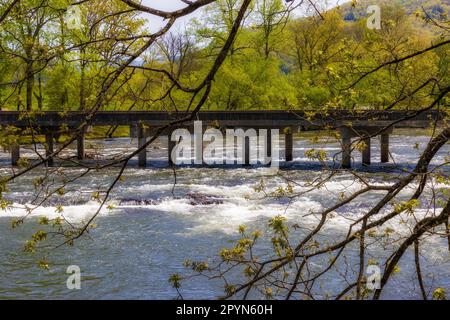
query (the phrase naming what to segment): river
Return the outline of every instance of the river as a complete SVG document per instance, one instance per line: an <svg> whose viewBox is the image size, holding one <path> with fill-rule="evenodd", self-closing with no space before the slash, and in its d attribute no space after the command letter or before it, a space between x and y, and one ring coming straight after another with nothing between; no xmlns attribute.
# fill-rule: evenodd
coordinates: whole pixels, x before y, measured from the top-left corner
<svg viewBox="0 0 450 320"><path fill-rule="evenodd" d="M97 226L88 236L76 242L74 247L66 246L54 251L50 257L50 270L42 270L37 265L39 254L23 253L23 244L39 226L36 220L42 215L53 218L62 214L71 222L78 223L89 218L99 205L91 199L92 193L107 186L118 171L117 167L90 174L67 187L66 194L38 209L19 227L11 229L11 220L25 214L24 205L30 205L34 193L33 180L43 174L46 169L40 168L12 183L4 197L15 204L12 210L0 211L0 299L172 299L178 296L167 280L171 274L187 272L182 264L185 259L214 261L220 249L231 245L229 240L238 239L237 227L242 224L265 231L268 219L280 214L286 216L290 225L295 223L310 227L317 223L317 216L313 214L335 203L343 190L357 190L359 186L347 172L340 173L322 188L300 197L287 206L287 200L273 199L248 200L248 196L256 196L254 189L261 179L265 180L267 189L273 189L282 183L281 179L265 168L216 167L212 168L183 167L177 169L177 183L175 187L173 171L166 165L167 139L162 137L148 150L149 166L146 170L137 168L137 159L130 162L130 166L125 172L125 180L114 189L111 198L116 205L113 210L103 210L95 222ZM380 164L379 143L374 139L372 144L373 164L370 169L361 167L361 156L355 152L355 168L374 182L382 184L401 175L402 169L411 169L429 139L422 130L408 132L396 131L391 137L391 153L397 163ZM425 281L429 288L442 287L450 294L450 256L445 237L432 237L424 242L422 256ZM331 141L316 144L305 138L296 137L294 147L294 162L281 167L281 172L300 184L320 175L321 163L306 158L305 151L314 147L324 149L331 155L339 151L339 144ZM399 265L401 271L391 279L382 298L415 299L420 297L414 274L413 256L409 251ZM349 217L365 210L378 199L383 193L373 192L354 201L331 220L321 238L333 239L344 235ZM93 157L116 157L132 150L137 143L126 138L88 142L87 152ZM184 283L181 291L184 298L211 299L223 294L223 285L219 282L199 278ZM82 272L82 290L69 290L66 286L68 265L78 265ZM192 205L192 193L214 196L221 202L207 205ZM10 174L9 154L0 153L0 176ZM450 155L450 145L446 144L432 163L437 164ZM341 284L330 277L325 284L331 290ZM65 173L69 176L82 172L82 168L66 168ZM370 255L381 258L386 253L381 247ZM408 230L408 225L392 222L391 227ZM400 196L406 199L414 190L408 189ZM31 156L32 150L23 148L22 155ZM65 210L58 214L55 207L62 204ZM259 250L267 252L269 244L264 243ZM146 200L146 204L137 204L130 200ZM349 253L349 264L357 264ZM442 168L448 175L450 168Z"/></svg>

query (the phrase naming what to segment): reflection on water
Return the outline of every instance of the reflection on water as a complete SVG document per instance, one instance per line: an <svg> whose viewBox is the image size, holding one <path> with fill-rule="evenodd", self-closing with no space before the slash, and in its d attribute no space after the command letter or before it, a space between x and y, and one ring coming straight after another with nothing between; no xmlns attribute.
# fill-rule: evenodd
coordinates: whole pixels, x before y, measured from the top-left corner
<svg viewBox="0 0 450 320"><path fill-rule="evenodd" d="M167 280L172 273L184 273L182 263L185 258L201 260L213 257L221 247L229 245L229 240L237 238L236 228L243 223L263 230L268 219L279 214L285 215L291 223L297 223L305 227L313 227L317 221L317 217L308 213L318 211L334 203L342 190L355 190L359 187L348 173L341 173L322 188L298 198L287 207L287 201L272 199L248 200L248 195L254 195L254 186L264 177L268 189L277 187L283 180L272 171L265 168L218 167L214 168L183 167L177 170L177 183L174 189L173 171L166 165L167 141L164 137L148 150L149 169L137 169L137 161L132 161L125 173L125 180L118 185L111 197L116 209L102 212L95 223L99 226L73 248L65 247L54 252L50 271L42 271L36 265L37 256L22 253L23 243L38 226L35 216L44 215L54 217L61 214L55 212L55 205L64 205L63 216L74 223L86 220L99 206L90 199L92 192L105 189L117 173L118 167L90 174L68 187L66 196L48 200L46 205L37 209L27 223L14 230L10 228L11 218L25 214L24 205L34 202L33 180L45 171L41 168L11 184L5 197L14 202L14 210L0 211L0 298L107 298L170 299L177 296ZM401 169L411 169L429 138L419 133L413 136L395 135L391 136L391 152L396 164L379 164L379 143L372 142L373 165L369 170L360 166L360 155L354 152L356 167L377 183L385 183L401 174ZM340 151L337 143L313 145L308 140L298 138L295 143L293 163L283 166L281 172L298 182L310 181L320 174L321 164L306 159L305 151L313 147L323 147L331 156ZM424 244L423 268L434 273L434 285L450 288L449 254L443 239L433 239ZM357 199L332 219L321 237L331 239L341 236L349 222L348 217L364 211L382 195L378 191ZM401 261L402 272L394 277L386 290L385 298L418 298L418 292L413 290L414 270L411 254L409 252ZM137 142L127 139L88 141L88 152L93 159L113 158L132 151ZM222 293L221 283L197 280L187 283L183 290L184 298L214 298ZM82 272L82 290L69 291L66 287L66 268L70 265L80 265ZM211 196L220 201L206 205L194 205L191 193ZM10 173L8 154L0 153L0 175ZM436 157L435 164L449 156L450 148L447 144ZM67 168L64 172L70 177L81 173L81 168ZM383 248L369 254L380 259L385 253ZM406 198L414 191L408 188L401 196ZM328 285L342 285L329 277ZM32 156L32 150L23 150L21 155ZM392 227L408 230L392 221ZM431 282L431 275L427 273L426 278ZM413 148L416 142L420 148Z"/></svg>

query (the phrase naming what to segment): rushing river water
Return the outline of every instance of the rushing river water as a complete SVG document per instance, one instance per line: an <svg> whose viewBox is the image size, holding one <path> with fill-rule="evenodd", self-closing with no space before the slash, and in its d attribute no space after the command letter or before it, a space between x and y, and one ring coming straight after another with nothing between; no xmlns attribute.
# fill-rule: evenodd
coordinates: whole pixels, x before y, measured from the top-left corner
<svg viewBox="0 0 450 320"><path fill-rule="evenodd" d="M53 218L62 214L55 211L56 204L63 204L63 217L75 223L88 219L99 206L91 198L92 193L107 186L118 172L118 168L112 168L87 176L68 186L66 195L38 209L24 224L13 230L11 220L24 214L24 205L31 203L34 193L33 180L47 170L43 167L19 179L10 185L5 197L14 203L14 209L0 212L0 299L10 298L57 299L67 298L110 299L173 299L177 294L168 281L170 274L186 272L182 264L185 259L211 260L222 247L230 246L230 240L238 238L237 226L244 224L264 230L269 218L281 214L287 217L289 222L312 227L317 221L317 216L307 214L328 207L336 202L342 190L356 190L360 187L348 173L340 173L324 187L296 199L287 207L287 201L274 199L248 200L246 196L255 194L254 188L263 176L269 189L274 188L283 181L266 168L202 168L184 167L177 170L177 183L175 189L173 171L166 165L167 141L164 137L148 150L149 169L138 169L136 159L125 172L125 180L115 188L111 198L117 205L115 209L102 211L88 237L76 242L75 247L61 247L50 256L50 270L44 271L37 267L38 255L23 253L23 244L38 227L37 216L44 215ZM360 167L360 155L354 152L356 168L375 182L384 183L402 174L401 169L412 168L429 139L423 132L416 131L410 136L398 132L391 136L391 153L397 163L379 164L379 143L374 139L372 144L373 164L370 170ZM430 288L443 287L450 293L450 259L445 237L434 237L424 243L423 264L425 281ZM296 138L294 148L294 162L281 168L282 172L300 183L312 179L320 174L321 164L307 159L304 153L316 145L306 139ZM391 279L384 293L383 298L419 298L419 290L415 282L412 255L409 251L403 258L400 265L402 271ZM345 218L365 210L383 194L375 192L359 198L328 223L324 237L336 238L343 235L348 223ZM92 156L114 157L133 150L136 142L126 138L103 141L88 141L88 153ZM182 290L184 298L215 298L224 292L221 283L199 279L186 283ZM68 290L66 268L70 265L78 265L82 272L82 290ZM221 199L221 203L193 206L191 193L206 194ZM0 153L0 175L10 174L8 153ZM332 155L340 150L336 142L317 145ZM432 163L440 163L450 152L450 147L447 143ZM66 168L68 176L82 172L81 168ZM414 191L408 188L401 196L405 198ZM22 155L32 155L32 150L22 150ZM373 256L384 256L381 247ZM131 199L147 201L142 204L132 203ZM396 229L408 227L392 224ZM444 168L446 173L450 173L449 168Z"/></svg>

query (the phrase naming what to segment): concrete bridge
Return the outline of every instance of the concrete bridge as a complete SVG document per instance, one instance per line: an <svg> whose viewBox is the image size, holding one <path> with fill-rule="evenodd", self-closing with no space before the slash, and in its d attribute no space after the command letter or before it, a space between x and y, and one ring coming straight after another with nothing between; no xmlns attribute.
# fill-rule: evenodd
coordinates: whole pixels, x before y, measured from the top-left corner
<svg viewBox="0 0 450 320"><path fill-rule="evenodd" d="M317 114L312 111L203 111L197 114L196 120L202 120L205 131L206 127L229 128L279 129L284 134L285 142L285 161L293 161L293 133L304 131L323 129L332 129L339 130L342 140L342 167L351 168L351 139L355 137L362 138L367 147L363 151L362 163L369 166L371 162L371 136L381 135L381 162L389 162L389 137L394 127L413 128L426 128L436 121L443 119L443 115L438 111L429 111L418 114L414 111L364 111L352 112L341 110L336 110ZM46 136L46 143L47 155L52 154L54 149L54 139L61 131L61 127L78 128L84 123L87 114L82 112L67 112L63 113L54 111L29 114L13 111L0 111L0 127L11 126L21 129L31 128ZM132 137L138 138L138 147L143 146L149 137L153 135L157 128L166 125L172 121L185 117L188 114L181 112L135 111L102 111L94 114L89 123L90 126L130 126ZM77 155L80 160L85 158L85 129L77 134ZM16 165L20 157L20 145L11 146L11 164ZM147 153L144 149L139 155L139 166L146 167ZM169 161L171 161L170 155L176 144L169 139ZM178 126L193 130L193 122ZM162 134L171 135L172 128ZM246 139L246 151L249 151L248 139ZM53 159L49 159L49 165L53 164ZM268 141L269 149L272 142Z"/></svg>

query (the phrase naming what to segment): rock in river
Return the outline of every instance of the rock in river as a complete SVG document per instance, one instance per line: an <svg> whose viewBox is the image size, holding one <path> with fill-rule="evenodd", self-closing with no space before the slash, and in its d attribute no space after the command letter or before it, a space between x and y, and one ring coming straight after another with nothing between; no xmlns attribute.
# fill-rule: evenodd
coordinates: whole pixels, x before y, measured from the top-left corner
<svg viewBox="0 0 450 320"><path fill-rule="evenodd" d="M215 196L198 193L189 193L186 195L189 200L189 203L194 206L197 205L205 205L222 204L223 200Z"/></svg>
<svg viewBox="0 0 450 320"><path fill-rule="evenodd" d="M188 200L190 205L194 206L201 205L210 205L221 204L223 203L223 199L213 195L202 194L202 193L191 192L186 194L184 198ZM158 200L150 199L140 199L126 198L120 200L119 205L140 205L144 206L157 205L161 203L164 199L156 199ZM175 197L175 199L182 199L182 197Z"/></svg>

